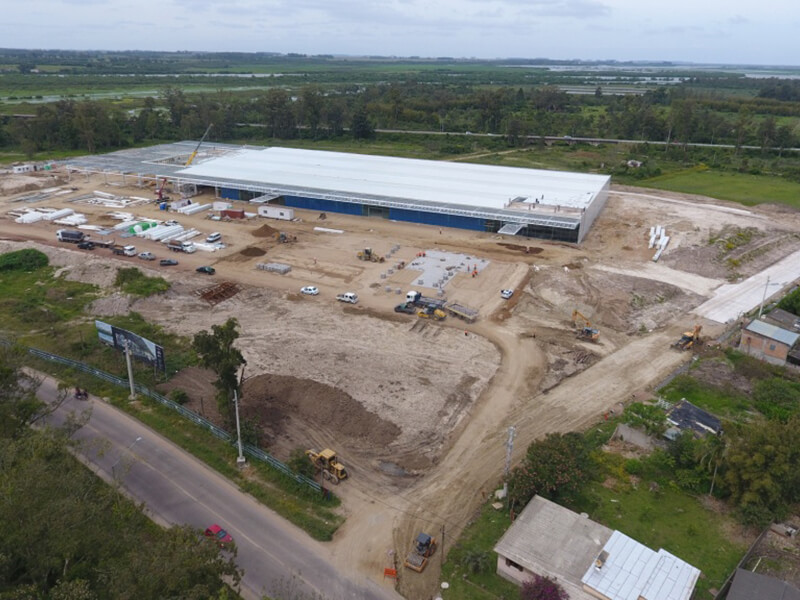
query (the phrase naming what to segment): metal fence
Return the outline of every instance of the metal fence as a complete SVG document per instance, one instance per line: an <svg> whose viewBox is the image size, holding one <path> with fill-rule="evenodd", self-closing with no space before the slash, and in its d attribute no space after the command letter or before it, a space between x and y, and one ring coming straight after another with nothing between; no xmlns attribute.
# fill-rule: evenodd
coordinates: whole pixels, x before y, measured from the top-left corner
<svg viewBox="0 0 800 600"><path fill-rule="evenodd" d="M135 384L136 391L177 412L197 425L206 429L219 438L232 444L236 443L235 437L194 412L162 395L140 384ZM123 388L129 388L129 381L111 374L81 362L77 361L34 348L18 345L30 354L44 360L65 365L83 372ZM322 488L319 483L301 474L295 472L285 464L270 455L261 449L250 444L243 444L243 452L252 457L266 463L296 482L321 492ZM11 341L0 339L0 343L11 346Z"/></svg>

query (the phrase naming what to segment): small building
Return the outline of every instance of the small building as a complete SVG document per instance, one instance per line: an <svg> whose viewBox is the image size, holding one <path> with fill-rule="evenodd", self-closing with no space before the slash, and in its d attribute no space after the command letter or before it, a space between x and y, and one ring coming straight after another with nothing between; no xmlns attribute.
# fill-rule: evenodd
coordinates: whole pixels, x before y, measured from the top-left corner
<svg viewBox="0 0 800 600"><path fill-rule="evenodd" d="M30 172L34 172L36 170L34 164L26 164L22 165L16 165L12 167L12 174L21 174Z"/></svg>
<svg viewBox="0 0 800 600"><path fill-rule="evenodd" d="M561 585L573 600L689 600L700 574L699 570L664 550L654 551L619 532L615 531L541 497L535 496L503 536L494 549L498 555L497 574L519 585L536 575L553 578Z"/></svg>
<svg viewBox="0 0 800 600"><path fill-rule="evenodd" d="M795 364L800 364L800 353L796 347L800 337L800 333L788 330L760 319L755 319L743 329L739 346L739 350L749 355L769 363L779 365L785 365L790 353L792 354L792 362L799 361Z"/></svg>
<svg viewBox="0 0 800 600"><path fill-rule="evenodd" d="M779 308L775 308L761 318L768 323L778 326L789 331L800 332L800 317L797 316L789 312Z"/></svg>
<svg viewBox="0 0 800 600"><path fill-rule="evenodd" d="M800 600L800 590L790 584L775 578L741 569L737 569L726 599L727 600Z"/></svg>
<svg viewBox="0 0 800 600"><path fill-rule="evenodd" d="M713 415L697 407L685 399L680 399L682 400L667 411L667 421L672 425L664 434L667 438L672 440L678 437L684 431L691 431L697 438L708 434L719 435L722 429L720 420Z"/></svg>
<svg viewBox="0 0 800 600"><path fill-rule="evenodd" d="M590 596L582 590L580 580L586 569L591 564L612 534L612 530L581 515L539 496L535 496L518 516L494 548L497 555L497 573L504 578L519 585L533 578L533 574L549 577L559 582L569 594L572 600L590 600Z"/></svg>
<svg viewBox="0 0 800 600"><path fill-rule="evenodd" d="M602 600L690 600L700 573L698 569L662 549L656 552L618 531L614 531L611 537L581 579L585 591Z"/></svg>

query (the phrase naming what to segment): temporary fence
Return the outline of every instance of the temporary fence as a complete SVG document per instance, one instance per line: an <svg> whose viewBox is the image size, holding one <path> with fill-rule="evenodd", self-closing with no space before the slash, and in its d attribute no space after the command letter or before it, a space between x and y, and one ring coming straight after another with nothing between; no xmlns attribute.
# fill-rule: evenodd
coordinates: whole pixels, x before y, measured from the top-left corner
<svg viewBox="0 0 800 600"><path fill-rule="evenodd" d="M206 429L219 438L232 444L236 443L234 436L215 425L195 412L137 382L134 386L136 391L177 412L197 425ZM57 355L35 348L17 345L30 354L44 360L65 365L123 388L129 388L129 381L78 361ZM321 485L312 479L295 472L285 464L261 449L250 444L243 444L243 452L250 456L266 463L296 482L307 486L317 491L322 491ZM0 338L0 343L10 346L11 342Z"/></svg>

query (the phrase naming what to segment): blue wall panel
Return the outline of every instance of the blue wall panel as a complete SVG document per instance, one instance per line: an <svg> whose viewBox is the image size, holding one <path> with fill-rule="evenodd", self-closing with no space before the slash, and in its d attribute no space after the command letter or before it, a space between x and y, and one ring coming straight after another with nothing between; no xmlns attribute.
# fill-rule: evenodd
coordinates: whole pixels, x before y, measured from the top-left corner
<svg viewBox="0 0 800 600"><path fill-rule="evenodd" d="M284 195L285 206L318 211L341 213L362 216L362 204L339 202L331 200L310 198Z"/></svg>
<svg viewBox="0 0 800 600"><path fill-rule="evenodd" d="M240 199L240 193L238 189L230 188L220 188L220 197L225 199L238 200Z"/></svg>
<svg viewBox="0 0 800 600"><path fill-rule="evenodd" d="M438 226L458 228L479 231L483 231L485 227L484 219L457 215L450 215L443 213L430 213L421 211L391 208L389 218L393 220L410 222Z"/></svg>

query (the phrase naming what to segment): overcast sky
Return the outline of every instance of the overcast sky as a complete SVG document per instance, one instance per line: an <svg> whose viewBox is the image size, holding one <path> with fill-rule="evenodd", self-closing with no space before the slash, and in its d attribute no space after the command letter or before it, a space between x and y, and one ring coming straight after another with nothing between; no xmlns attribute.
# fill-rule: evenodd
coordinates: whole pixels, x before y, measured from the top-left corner
<svg viewBox="0 0 800 600"><path fill-rule="evenodd" d="M509 0L29 0L11 0L0 11L0 47L16 48L142 50L266 51L286 53L498 58L512 57L570 59L663 60L744 64L800 65L800 3L796 0Z"/></svg>

